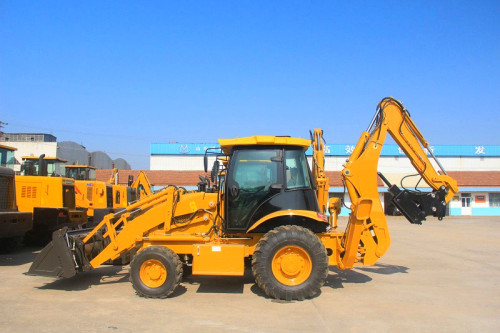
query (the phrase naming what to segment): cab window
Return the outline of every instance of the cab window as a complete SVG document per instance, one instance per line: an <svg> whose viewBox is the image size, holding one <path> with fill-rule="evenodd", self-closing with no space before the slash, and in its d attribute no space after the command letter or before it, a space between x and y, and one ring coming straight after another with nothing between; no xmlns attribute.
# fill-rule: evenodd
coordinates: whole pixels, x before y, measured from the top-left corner
<svg viewBox="0 0 500 333"><path fill-rule="evenodd" d="M287 189L304 188L310 188L310 181L307 162L304 151L302 150L296 149L294 150L286 150L285 153L286 184Z"/></svg>

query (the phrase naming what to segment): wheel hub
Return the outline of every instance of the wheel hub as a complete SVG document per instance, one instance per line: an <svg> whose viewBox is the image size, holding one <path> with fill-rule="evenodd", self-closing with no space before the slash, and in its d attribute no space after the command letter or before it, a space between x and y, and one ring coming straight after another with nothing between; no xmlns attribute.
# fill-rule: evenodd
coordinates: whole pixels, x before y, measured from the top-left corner
<svg viewBox="0 0 500 333"><path fill-rule="evenodd" d="M290 286L296 286L306 281L310 275L312 270L312 262L310 257L306 251L302 248L297 246L286 246L276 252L273 258L272 267L273 274L280 283Z"/></svg>
<svg viewBox="0 0 500 333"><path fill-rule="evenodd" d="M141 265L140 272L140 278L143 283L147 286L151 288L155 288L159 287L166 281L167 275L167 271L163 263L155 259L151 259L146 261Z"/></svg>

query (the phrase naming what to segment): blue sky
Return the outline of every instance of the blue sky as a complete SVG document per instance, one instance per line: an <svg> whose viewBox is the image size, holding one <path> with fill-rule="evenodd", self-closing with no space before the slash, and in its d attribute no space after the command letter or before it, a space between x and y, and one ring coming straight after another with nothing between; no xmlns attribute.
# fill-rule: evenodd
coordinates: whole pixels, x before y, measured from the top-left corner
<svg viewBox="0 0 500 333"><path fill-rule="evenodd" d="M500 144L500 1L494 1L186 1L178 2L156 1L36 1L0 0L0 120L10 124L3 129L7 132L45 132L54 134L60 141L69 140L84 144L90 151L104 150L114 158L123 157L136 169L147 169L149 165L149 144L153 142L215 142L217 138L260 134L308 137L308 129L322 127L328 143L354 143L370 121L379 100L386 96L393 96L403 101L430 144Z"/></svg>

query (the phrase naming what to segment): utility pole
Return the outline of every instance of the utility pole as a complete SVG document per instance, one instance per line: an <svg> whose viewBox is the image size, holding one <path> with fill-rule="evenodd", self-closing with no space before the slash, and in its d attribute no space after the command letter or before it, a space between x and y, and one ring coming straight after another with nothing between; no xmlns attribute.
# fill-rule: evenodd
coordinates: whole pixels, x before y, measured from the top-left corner
<svg viewBox="0 0 500 333"><path fill-rule="evenodd" d="M3 136L4 132L3 133L2 128L5 126L3 125L7 125L9 124L1 121L0 122L0 137Z"/></svg>

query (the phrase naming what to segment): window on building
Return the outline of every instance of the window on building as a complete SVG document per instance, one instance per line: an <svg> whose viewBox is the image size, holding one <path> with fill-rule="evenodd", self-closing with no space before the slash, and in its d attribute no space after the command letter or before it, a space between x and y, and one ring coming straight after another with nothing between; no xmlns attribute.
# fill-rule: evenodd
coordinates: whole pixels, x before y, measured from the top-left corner
<svg viewBox="0 0 500 333"><path fill-rule="evenodd" d="M490 207L500 207L500 193L490 193L489 196L489 203Z"/></svg>

